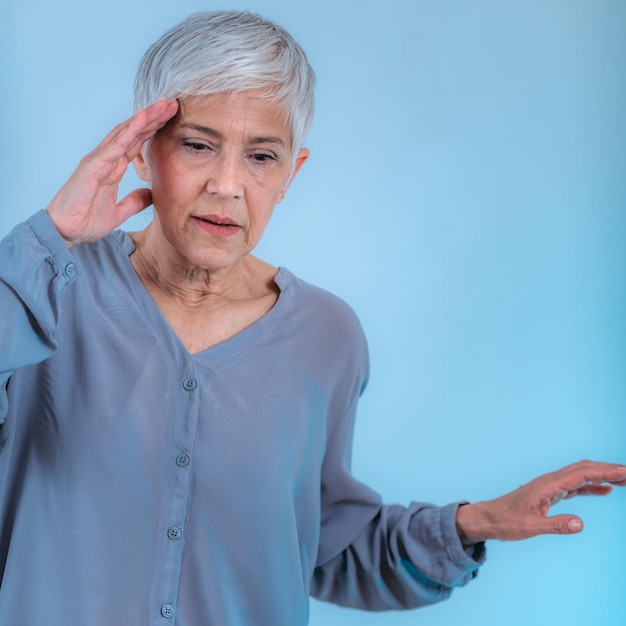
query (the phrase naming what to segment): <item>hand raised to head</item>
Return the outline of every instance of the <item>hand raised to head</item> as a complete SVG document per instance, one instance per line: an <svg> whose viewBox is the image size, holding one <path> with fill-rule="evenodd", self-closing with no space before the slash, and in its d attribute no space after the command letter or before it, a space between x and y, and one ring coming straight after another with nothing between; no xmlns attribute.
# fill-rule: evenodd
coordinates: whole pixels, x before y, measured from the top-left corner
<svg viewBox="0 0 626 626"><path fill-rule="evenodd" d="M152 204L150 189L137 189L118 202L119 184L129 164L140 152L144 144L178 112L178 102L159 100L144 110L140 110L133 116L113 129L94 150L83 158L77 168L56 195L46 210L56 228L69 246L97 240L107 235L129 218Z"/></svg>
<svg viewBox="0 0 626 626"><path fill-rule="evenodd" d="M524 485L514 491L496 499L463 506L457 510L457 529L462 540L467 545L488 539L519 540L543 534L574 534L580 532L583 526L582 520L575 515L565 514L547 517L550 507L561 500L580 495L604 495L610 493L613 485L626 486L626 466L582 461L557 471L543 475Z"/></svg>

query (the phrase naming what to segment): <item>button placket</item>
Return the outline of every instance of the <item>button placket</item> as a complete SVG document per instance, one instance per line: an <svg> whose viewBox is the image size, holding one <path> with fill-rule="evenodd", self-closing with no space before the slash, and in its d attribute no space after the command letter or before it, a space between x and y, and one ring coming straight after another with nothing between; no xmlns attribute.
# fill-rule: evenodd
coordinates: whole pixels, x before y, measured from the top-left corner
<svg viewBox="0 0 626 626"><path fill-rule="evenodd" d="M183 547L183 537L190 493L191 474L188 469L191 459L188 451L193 447L198 421L200 401L199 379L195 371L195 364L191 361L183 364L182 373L179 369L178 390L175 402L172 406L173 422L172 442L174 451L170 461L168 498L164 502L161 520L166 524L162 531L159 552L163 565L156 593L161 605L161 616L165 618L174 618L178 590Z"/></svg>

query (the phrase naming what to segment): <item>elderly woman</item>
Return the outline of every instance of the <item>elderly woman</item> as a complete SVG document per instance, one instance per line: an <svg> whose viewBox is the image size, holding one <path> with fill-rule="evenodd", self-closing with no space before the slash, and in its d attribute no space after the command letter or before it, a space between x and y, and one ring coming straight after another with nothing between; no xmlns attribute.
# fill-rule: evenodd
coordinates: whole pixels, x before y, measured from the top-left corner
<svg viewBox="0 0 626 626"><path fill-rule="evenodd" d="M220 12L194 15L162 37L143 57L136 80L137 114L114 129L81 164L46 209L15 229L0 247L0 389L1 447L0 624L109 626L143 624L293 626L307 623L309 593L334 603L374 610L416 607L447 598L453 588L472 580L484 558L484 539L519 539L543 533L576 533L582 522L572 515L546 516L551 503L579 493L602 494L626 482L626 467L586 461L542 477L497 500L473 504L389 506L350 475L350 449L357 402L369 376L366 343L355 314L339 299L251 255L273 212L308 156L303 141L312 118L314 76L300 47L280 27L250 13ZM118 185L130 162L148 186L117 202ZM116 229L126 218L154 204L154 219L144 231L130 234Z"/></svg>

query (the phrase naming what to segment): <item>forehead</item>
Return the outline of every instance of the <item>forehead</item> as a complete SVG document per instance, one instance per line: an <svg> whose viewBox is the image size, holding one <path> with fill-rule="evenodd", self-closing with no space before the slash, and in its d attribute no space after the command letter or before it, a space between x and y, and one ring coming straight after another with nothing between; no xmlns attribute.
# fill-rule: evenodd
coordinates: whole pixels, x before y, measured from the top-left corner
<svg viewBox="0 0 626 626"><path fill-rule="evenodd" d="M195 127L199 129L210 129L215 134L225 138L235 136L248 140L266 136L275 137L288 146L292 135L284 112L281 106L269 98L263 91L252 90L248 91L232 92L179 98L180 108L173 125L180 127Z"/></svg>

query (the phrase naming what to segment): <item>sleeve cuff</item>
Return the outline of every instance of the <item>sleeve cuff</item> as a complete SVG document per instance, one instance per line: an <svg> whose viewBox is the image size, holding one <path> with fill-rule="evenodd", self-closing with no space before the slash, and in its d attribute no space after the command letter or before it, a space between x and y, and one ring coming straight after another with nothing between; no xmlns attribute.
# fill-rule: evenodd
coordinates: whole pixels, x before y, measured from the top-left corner
<svg viewBox="0 0 626 626"><path fill-rule="evenodd" d="M56 267L58 275L63 277L66 285L71 284L80 275L80 270L76 260L69 250L65 242L55 227L45 210L41 210L26 221L39 241L48 251L50 255L49 259Z"/></svg>
<svg viewBox="0 0 626 626"><path fill-rule="evenodd" d="M480 567L485 561L485 545L477 544L466 550L463 546L456 530L456 512L461 503L451 503L443 507L414 503L411 507L413 514L410 521L409 532L416 542L411 545L410 557L414 564L430 579L447 587L458 587L466 584L476 576Z"/></svg>
<svg viewBox="0 0 626 626"><path fill-rule="evenodd" d="M466 504L466 502L456 502L442 508L441 524L442 528L442 536L447 547L449 556L452 562L456 563L464 569L473 567L476 568L484 563L486 559L486 551L484 542L480 542L467 547L463 546L460 538L456 529L456 513L460 505Z"/></svg>

